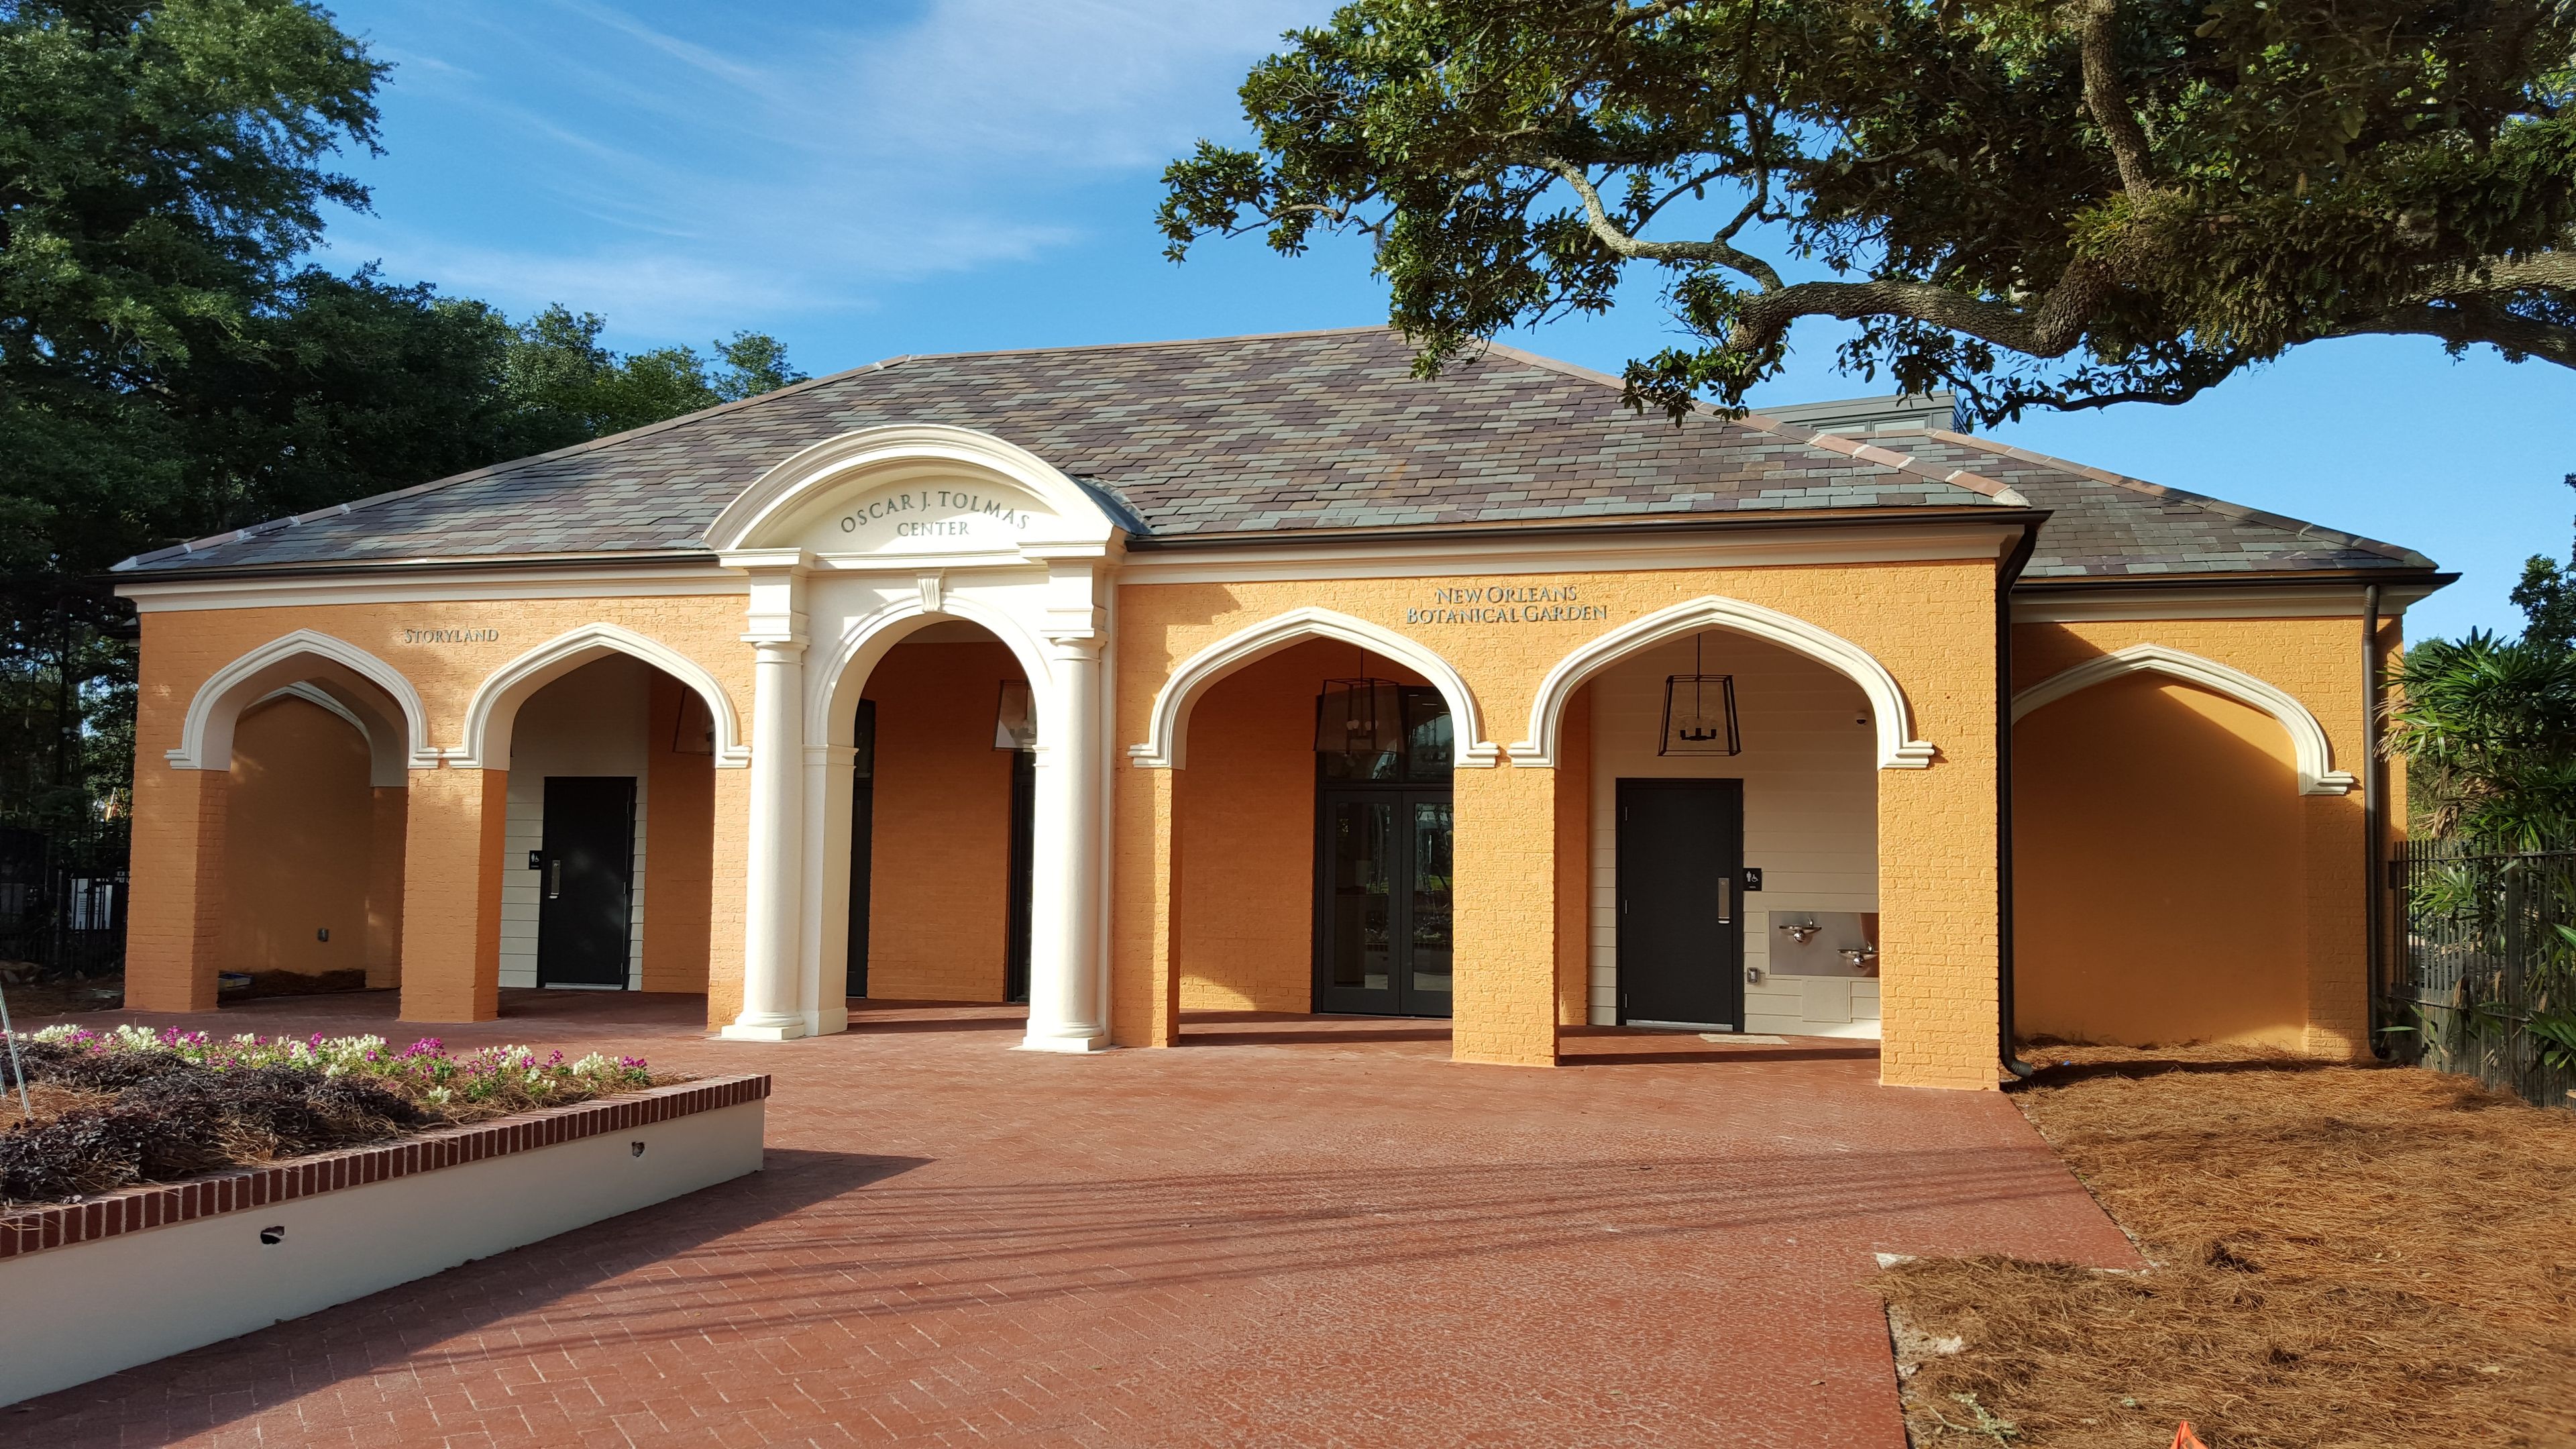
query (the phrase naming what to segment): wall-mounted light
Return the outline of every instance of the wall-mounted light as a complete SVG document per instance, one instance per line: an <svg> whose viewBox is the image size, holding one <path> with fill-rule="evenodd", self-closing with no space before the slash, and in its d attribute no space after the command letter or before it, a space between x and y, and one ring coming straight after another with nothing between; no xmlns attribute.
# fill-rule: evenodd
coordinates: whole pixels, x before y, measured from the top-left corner
<svg viewBox="0 0 2576 1449"><path fill-rule="evenodd" d="M1700 636L1694 635L1694 670L1691 674L1667 676L1660 755L1736 755L1742 751L1732 675L1700 673Z"/></svg>
<svg viewBox="0 0 2576 1449"><path fill-rule="evenodd" d="M713 755L714 726L711 711L704 700L692 690L683 687L679 692L670 752L676 755Z"/></svg>
<svg viewBox="0 0 2576 1449"><path fill-rule="evenodd" d="M1028 682L1011 680L1002 682L993 747L998 750L1024 750L1034 748L1037 735L1031 690Z"/></svg>

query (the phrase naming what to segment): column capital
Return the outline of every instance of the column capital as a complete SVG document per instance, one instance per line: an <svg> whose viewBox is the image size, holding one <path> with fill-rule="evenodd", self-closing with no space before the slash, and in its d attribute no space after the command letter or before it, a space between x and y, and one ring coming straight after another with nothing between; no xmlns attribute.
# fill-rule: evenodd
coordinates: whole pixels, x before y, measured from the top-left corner
<svg viewBox="0 0 2576 1449"><path fill-rule="evenodd" d="M1097 662L1101 657L1105 644L1105 638L1097 631L1079 632L1049 630L1045 635L1050 657L1075 662Z"/></svg>
<svg viewBox="0 0 2576 1449"><path fill-rule="evenodd" d="M755 646L756 659L761 662L784 663L800 662L811 641L803 629L804 615L797 614L791 620L773 629L761 627L765 621L755 619L753 629L739 636L741 641Z"/></svg>

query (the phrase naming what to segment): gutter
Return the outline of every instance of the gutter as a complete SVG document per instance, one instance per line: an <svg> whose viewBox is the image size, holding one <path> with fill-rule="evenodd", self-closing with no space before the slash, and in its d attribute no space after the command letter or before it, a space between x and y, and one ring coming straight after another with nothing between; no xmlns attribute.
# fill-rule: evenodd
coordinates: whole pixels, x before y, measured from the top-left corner
<svg viewBox="0 0 2576 1449"><path fill-rule="evenodd" d="M1996 595L1996 711L1997 927L1998 1057L2004 1070L2017 1079L2029 1079L2037 1069L2016 1055L2014 810L2012 597L2016 580L2038 545L2039 523L2026 525L2022 539L2000 567Z"/></svg>
<svg viewBox="0 0 2576 1449"><path fill-rule="evenodd" d="M2364 759L2362 763L2365 938L2366 1023L2369 1048L2374 1056L2385 1060L2391 1054L2382 1029L2387 923L2381 892L2382 856L2385 828L2385 765L2381 749L2381 715L2383 704L2383 674L2381 664L2381 590L2375 583L2366 589L2364 630L2362 638L2362 682Z"/></svg>

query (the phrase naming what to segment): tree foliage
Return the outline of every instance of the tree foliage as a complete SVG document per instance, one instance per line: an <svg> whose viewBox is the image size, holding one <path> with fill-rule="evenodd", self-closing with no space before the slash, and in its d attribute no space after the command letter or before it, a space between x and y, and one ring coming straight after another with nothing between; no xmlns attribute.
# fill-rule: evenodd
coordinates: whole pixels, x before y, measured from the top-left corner
<svg viewBox="0 0 2576 1449"><path fill-rule="evenodd" d="M1841 361L1912 390L1953 387L1990 423L2024 410L2180 400L2301 342L2368 333L2412 334L2576 365L2576 7L2564 0L1355 0L1253 68L1240 93L1258 140L1250 150L1205 143L1168 169L1160 223L1176 261L1202 236L1258 229L1292 255L1326 232L1365 232L1426 371L1499 331L1562 313L1604 311L1631 266L1661 274L1674 314L1696 341L1629 364L1630 400L1680 413L1704 397L1730 407L1781 365L1794 322L1820 316L1856 324Z"/></svg>
<svg viewBox="0 0 2576 1449"><path fill-rule="evenodd" d="M2404 659L2388 714L2387 747L2409 761L2409 806L2423 828L2434 835L2460 835L2492 847L2522 851L2576 846L2576 553L2566 565L2541 555L2530 558L2511 599L2525 614L2526 626L2517 640L2475 630L2459 641L2432 639L2413 646Z"/></svg>
<svg viewBox="0 0 2576 1449"><path fill-rule="evenodd" d="M99 575L119 558L174 541L317 508L678 415L797 380L779 342L748 332L716 345L713 363L684 346L621 356L600 345L602 319L557 305L519 326L488 305L362 272L342 277L299 262L320 238L328 208L365 208L367 191L331 166L336 155L377 146L375 91L387 68L307 0L0 0L0 814L48 819L89 812L122 781L131 757L132 646L128 613Z"/></svg>

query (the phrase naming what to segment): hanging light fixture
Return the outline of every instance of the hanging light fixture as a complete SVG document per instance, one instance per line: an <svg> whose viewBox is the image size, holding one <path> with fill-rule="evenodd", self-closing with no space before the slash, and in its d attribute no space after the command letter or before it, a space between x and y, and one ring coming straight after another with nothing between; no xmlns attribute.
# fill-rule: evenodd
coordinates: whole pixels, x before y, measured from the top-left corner
<svg viewBox="0 0 2576 1449"><path fill-rule="evenodd" d="M1732 675L1701 673L1701 635L1694 634L1694 670L1691 674L1667 676L1660 755L1738 755L1741 745Z"/></svg>
<svg viewBox="0 0 2576 1449"><path fill-rule="evenodd" d="M1385 755L1400 749L1404 729L1400 688L1393 682L1371 678L1325 680L1318 699L1315 748L1318 753L1358 756Z"/></svg>
<svg viewBox="0 0 2576 1449"><path fill-rule="evenodd" d="M993 747L997 750L1026 750L1034 747L1037 736L1030 685L1026 681L1006 680L1001 685Z"/></svg>

